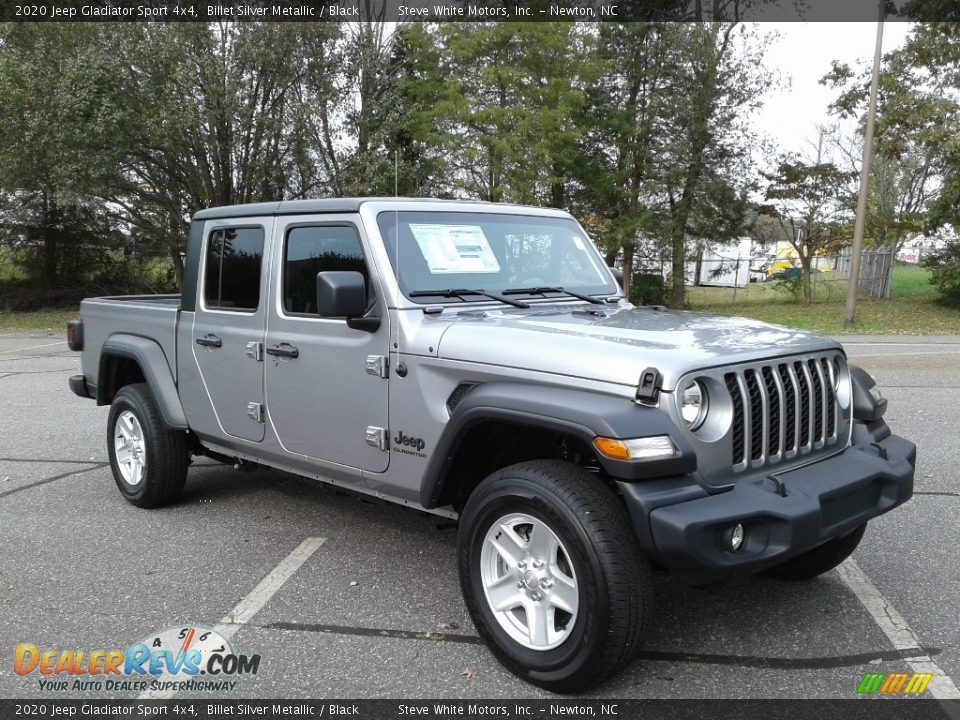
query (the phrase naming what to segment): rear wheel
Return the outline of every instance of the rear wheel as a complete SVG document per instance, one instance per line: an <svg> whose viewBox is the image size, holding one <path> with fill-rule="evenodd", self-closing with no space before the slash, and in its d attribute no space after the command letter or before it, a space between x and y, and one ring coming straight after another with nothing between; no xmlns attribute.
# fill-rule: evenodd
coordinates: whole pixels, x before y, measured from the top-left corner
<svg viewBox="0 0 960 720"><path fill-rule="evenodd" d="M857 547L865 534L866 524L863 524L845 536L833 539L803 554L764 571L765 575L784 581L805 581L823 574L836 567L851 555Z"/></svg>
<svg viewBox="0 0 960 720"><path fill-rule="evenodd" d="M185 481L190 455L185 432L168 429L163 423L150 390L144 382L125 386L114 397L108 418L108 453L114 478L118 488L128 501L140 507L149 508L170 504L179 497Z"/></svg>
<svg viewBox="0 0 960 720"><path fill-rule="evenodd" d="M512 672L532 683L557 692L574 692L590 688L618 672L636 656L650 602L649 569L640 551L621 501L599 478L569 463L545 460L520 463L494 473L477 486L463 510L458 540L460 581L465 600L478 631L499 660Z"/></svg>

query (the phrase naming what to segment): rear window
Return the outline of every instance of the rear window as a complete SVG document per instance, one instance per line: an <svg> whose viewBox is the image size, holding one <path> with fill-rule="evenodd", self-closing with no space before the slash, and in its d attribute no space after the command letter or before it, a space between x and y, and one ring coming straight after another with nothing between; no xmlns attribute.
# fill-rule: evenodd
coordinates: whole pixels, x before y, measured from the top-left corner
<svg viewBox="0 0 960 720"><path fill-rule="evenodd" d="M264 231L261 227L249 228L219 228L210 234L207 247L204 292L205 303L208 308L232 311L254 311L259 307Z"/></svg>

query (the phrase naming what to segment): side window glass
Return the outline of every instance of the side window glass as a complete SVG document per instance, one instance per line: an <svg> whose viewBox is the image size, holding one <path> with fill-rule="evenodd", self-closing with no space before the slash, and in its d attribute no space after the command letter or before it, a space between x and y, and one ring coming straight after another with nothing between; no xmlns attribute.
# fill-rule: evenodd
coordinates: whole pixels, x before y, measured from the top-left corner
<svg viewBox="0 0 960 720"><path fill-rule="evenodd" d="M213 231L208 241L204 285L204 298L207 307L222 310L245 311L255 311L259 305L264 234L262 228L222 228Z"/></svg>
<svg viewBox="0 0 960 720"><path fill-rule="evenodd" d="M359 238L354 228L347 226L307 226L291 228L288 232L285 247L283 282L283 306L286 312L293 314L313 314L317 312L316 301L316 275L323 271L357 271L363 275L368 287L368 298L370 293L369 273L363 255Z"/></svg>

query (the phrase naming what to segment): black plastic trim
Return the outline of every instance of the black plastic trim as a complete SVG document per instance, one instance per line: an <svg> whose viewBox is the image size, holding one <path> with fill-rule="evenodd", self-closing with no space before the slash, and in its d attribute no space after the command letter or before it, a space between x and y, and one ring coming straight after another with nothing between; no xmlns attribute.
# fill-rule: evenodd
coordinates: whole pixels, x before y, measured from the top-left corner
<svg viewBox="0 0 960 720"><path fill-rule="evenodd" d="M862 524L906 502L912 496L916 451L914 443L890 434L885 439L851 447L844 452L797 469L776 473L776 478L768 477L740 481L731 490L710 496L688 478L648 483L618 483L644 552L683 583L696 586L722 582L736 576L752 574L807 551L831 539L850 533ZM739 522L746 529L744 545L737 553L723 547L724 533Z"/></svg>
<svg viewBox="0 0 960 720"><path fill-rule="evenodd" d="M481 385L467 394L454 411L428 463L421 487L421 503L427 508L437 507L442 496L449 469L467 432L475 426L491 421L499 421L572 435L591 447L594 437L629 438L670 435L679 452L671 458L637 461L624 461L598 457L603 468L612 477L623 480L641 480L692 473L696 470L696 457L692 448L666 414L657 409L640 406L624 398L571 389L512 383L494 383Z"/></svg>
<svg viewBox="0 0 960 720"><path fill-rule="evenodd" d="M68 381L69 386L72 392L79 397L92 399L96 397L96 393L89 390L84 374L71 376Z"/></svg>
<svg viewBox="0 0 960 720"><path fill-rule="evenodd" d="M101 351L97 385L98 389L97 399L98 405L106 405L113 399L105 397L108 361L112 357L121 357L133 360L138 364L160 410L164 424L171 429L188 429L187 422L169 364L161 346L153 340L138 336L126 334L114 334L106 340Z"/></svg>
<svg viewBox="0 0 960 720"><path fill-rule="evenodd" d="M184 269L184 273L180 305L182 311L195 312L197 296L200 268L202 258L204 222L195 218L190 227Z"/></svg>
<svg viewBox="0 0 960 720"><path fill-rule="evenodd" d="M868 391L876 386L876 382L868 372L852 364L849 368L851 379L853 406L853 415L855 419L862 422L871 423L881 419L886 411L888 402L885 397L878 403Z"/></svg>

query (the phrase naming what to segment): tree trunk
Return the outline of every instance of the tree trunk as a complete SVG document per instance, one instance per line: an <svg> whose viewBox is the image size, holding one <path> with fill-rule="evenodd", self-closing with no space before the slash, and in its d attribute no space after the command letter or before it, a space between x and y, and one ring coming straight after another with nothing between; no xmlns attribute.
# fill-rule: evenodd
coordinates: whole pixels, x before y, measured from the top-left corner
<svg viewBox="0 0 960 720"><path fill-rule="evenodd" d="M687 167L682 193L674 208L671 235L672 263L672 281L670 303L671 308L683 309L685 301L686 232L694 204L694 196L702 174L705 151L710 139L708 123L713 107L713 87L702 90L702 102L693 119L693 127L690 158ZM710 76L711 81L716 80L712 72Z"/></svg>
<svg viewBox="0 0 960 720"><path fill-rule="evenodd" d="M555 162L553 168L554 178L551 184L551 206L559 209L563 209L565 200L565 188L563 180L563 168L559 162Z"/></svg>
<svg viewBox="0 0 960 720"><path fill-rule="evenodd" d="M811 271L811 256L807 255L801 255L801 278L803 294L803 302L808 305L812 303Z"/></svg>
<svg viewBox="0 0 960 720"><path fill-rule="evenodd" d="M624 252L622 272L623 272L623 288L624 294L629 300L634 271L634 257L636 250L635 242L632 241L624 244Z"/></svg>
<svg viewBox="0 0 960 720"><path fill-rule="evenodd" d="M41 236L43 248L43 266L44 278L46 285L52 288L58 284L58 252L56 234L54 228L54 213L52 209L48 194L43 192L43 209L41 225Z"/></svg>
<svg viewBox="0 0 960 720"><path fill-rule="evenodd" d="M178 245L174 244L169 246L169 253L175 272L176 285L178 290L183 290L184 263Z"/></svg>

